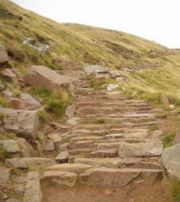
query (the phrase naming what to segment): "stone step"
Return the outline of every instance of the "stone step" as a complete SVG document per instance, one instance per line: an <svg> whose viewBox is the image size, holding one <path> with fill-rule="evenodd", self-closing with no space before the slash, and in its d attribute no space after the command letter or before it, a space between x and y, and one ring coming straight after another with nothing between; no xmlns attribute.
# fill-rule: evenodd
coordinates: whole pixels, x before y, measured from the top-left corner
<svg viewBox="0 0 180 202"><path fill-rule="evenodd" d="M145 123L143 124L148 123L155 122L155 119L153 118L147 117L141 118L127 117L129 118L123 117L122 118L116 117L93 117L95 118L91 117L93 118L81 118L79 122L79 123L83 124L87 123L91 123L108 124L117 124L128 123L126 122L134 124L137 123Z"/></svg>
<svg viewBox="0 0 180 202"><path fill-rule="evenodd" d="M121 142L118 147L118 153L120 158L135 157L152 156L160 156L163 150L163 145L161 141L159 140L153 140L153 141L138 143L133 143Z"/></svg>
<svg viewBox="0 0 180 202"><path fill-rule="evenodd" d="M98 158L111 158L119 156L118 155L118 150L116 149L101 149L99 150L98 150L91 152L89 156L91 157Z"/></svg>
<svg viewBox="0 0 180 202"><path fill-rule="evenodd" d="M65 164L60 164L51 166L46 169L46 170L51 171L64 171L73 172L79 175L80 174L93 167L92 166L92 165L77 163L63 163Z"/></svg>
<svg viewBox="0 0 180 202"><path fill-rule="evenodd" d="M151 113L124 113L120 112L122 113L117 113L101 114L95 114L85 115L84 118L107 118L105 117L112 118L124 118L135 119L148 118L152 119L150 118L155 118L155 115Z"/></svg>
<svg viewBox="0 0 180 202"><path fill-rule="evenodd" d="M114 139L108 140L104 139L100 140L82 140L76 141L72 143L69 144L68 148L71 150L76 149L80 149L84 148L89 149L109 149L118 148L118 146L120 143L125 142L130 143L128 142L135 143L142 143L151 141L151 139L139 139L131 138L133 139L126 138L128 139L123 138L125 139L117 139L119 140Z"/></svg>
<svg viewBox="0 0 180 202"><path fill-rule="evenodd" d="M74 161L76 163L86 164L91 165L94 167L99 167L116 168L135 168L152 169L160 169L161 167L158 161L158 159L152 158L130 158L122 159L115 157L117 158L75 158Z"/></svg>
<svg viewBox="0 0 180 202"><path fill-rule="evenodd" d="M81 174L79 179L80 183L91 186L115 187L123 187L128 185L129 184L136 184L151 185L155 183L157 181L162 180L163 177L162 172L160 169L145 169L125 168L121 169L111 168L94 168L87 170Z"/></svg>
<svg viewBox="0 0 180 202"><path fill-rule="evenodd" d="M87 154L89 154L95 150L94 148L80 148L76 149L71 149L69 150L69 154L74 156L77 155L83 155L87 156Z"/></svg>
<svg viewBox="0 0 180 202"><path fill-rule="evenodd" d="M73 172L53 170L54 171L45 171L42 177L41 178L41 183L54 184L54 183L58 185L62 185L70 187L74 186L76 182L77 178L77 174Z"/></svg>
<svg viewBox="0 0 180 202"><path fill-rule="evenodd" d="M150 109L150 107L147 103L143 103L125 102L127 101L122 99L120 102L120 100L114 101L113 99L111 103L111 99L104 101L99 101L99 99L96 100L88 101L89 100L85 101L79 100L77 103L77 107L81 108L86 107L105 107L103 106L110 107L149 107Z"/></svg>
<svg viewBox="0 0 180 202"><path fill-rule="evenodd" d="M71 138L70 142L72 143L77 141L86 140L96 140L104 138L101 136L96 136L90 135L92 136L77 136L79 137L76 136Z"/></svg>
<svg viewBox="0 0 180 202"><path fill-rule="evenodd" d="M114 108L110 107L96 107L90 108L92 107L86 107L77 109L76 113L79 115L89 115L102 114L106 114L117 113L130 111L137 112L146 113L151 109L148 107L127 107L129 106L125 107L125 106L123 107L112 107Z"/></svg>
<svg viewBox="0 0 180 202"><path fill-rule="evenodd" d="M106 130L111 133L122 133L119 131L130 130L149 130L147 129L142 126L138 128L132 128L127 126L131 126L130 124L124 123L124 125L116 124L77 124L79 125L75 127L74 130L78 130L83 128L84 129L93 131Z"/></svg>
<svg viewBox="0 0 180 202"><path fill-rule="evenodd" d="M33 168L37 169L41 169L45 168L54 164L56 162L51 158L35 157L26 157L22 158L16 158L6 159L5 163L6 165L7 166L11 168L27 169L29 168L33 169Z"/></svg>

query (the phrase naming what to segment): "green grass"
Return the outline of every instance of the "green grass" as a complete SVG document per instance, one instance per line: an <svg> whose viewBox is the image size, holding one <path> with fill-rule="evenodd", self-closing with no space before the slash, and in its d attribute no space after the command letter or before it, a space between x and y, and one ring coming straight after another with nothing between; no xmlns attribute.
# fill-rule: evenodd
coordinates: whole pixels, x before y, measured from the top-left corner
<svg viewBox="0 0 180 202"><path fill-rule="evenodd" d="M173 132L167 135L163 138L163 142L164 148L166 148L172 146L172 143L176 135L176 132Z"/></svg>
<svg viewBox="0 0 180 202"><path fill-rule="evenodd" d="M175 179L172 179L171 182L171 192L173 197L176 202L180 202L180 182Z"/></svg>
<svg viewBox="0 0 180 202"><path fill-rule="evenodd" d="M43 103L47 112L54 114L56 118L60 118L64 115L66 108L71 102L72 98L70 93L66 91L60 90L62 91L56 92L52 92L45 89L43 89L31 87L29 90L31 94L33 94L35 97L40 98L43 100ZM41 112L39 112L39 117L42 122L45 121L43 122L47 121L47 117L45 113Z"/></svg>

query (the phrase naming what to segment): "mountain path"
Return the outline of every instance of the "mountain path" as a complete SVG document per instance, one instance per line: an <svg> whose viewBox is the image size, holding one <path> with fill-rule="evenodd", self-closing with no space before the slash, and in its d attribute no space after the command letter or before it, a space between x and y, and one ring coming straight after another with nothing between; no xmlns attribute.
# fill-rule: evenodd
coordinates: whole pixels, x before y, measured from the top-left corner
<svg viewBox="0 0 180 202"><path fill-rule="evenodd" d="M48 169L46 178L42 182L43 198L43 202L69 202L73 201L80 202L82 201L91 202L169 202L173 201L169 192L169 186L163 174L160 164L160 157L163 147L162 142L153 136L153 130L158 127L158 122L156 118L156 112L149 104L142 100L126 99L120 92L103 90L95 90L91 88L88 80L82 78L77 83L75 93L75 102L76 108L75 113L75 117L69 119L67 123L71 128L69 132L64 135L63 142L60 147L60 152L56 160L59 164ZM60 176L60 183L65 182L68 186L60 186L58 182ZM76 173L76 183L73 176L68 173ZM67 173L60 173L65 171L69 172Z"/></svg>

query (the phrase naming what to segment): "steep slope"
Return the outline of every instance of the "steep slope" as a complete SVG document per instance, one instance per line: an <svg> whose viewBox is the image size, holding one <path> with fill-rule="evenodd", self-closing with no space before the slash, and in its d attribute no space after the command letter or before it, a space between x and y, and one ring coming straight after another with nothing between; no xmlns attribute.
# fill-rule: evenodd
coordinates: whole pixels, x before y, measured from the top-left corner
<svg viewBox="0 0 180 202"><path fill-rule="evenodd" d="M3 0L0 5L0 12L1 24L0 35L1 41L7 48L8 52L12 59L9 65L18 67L23 73L29 64L43 64L48 66L51 68L61 69L63 68L70 69L74 67L78 68L85 64L102 64L114 69L117 68L119 69L126 68L139 71L137 73L133 73L130 77L131 84L127 86L134 90L134 88L147 93L165 93L169 96L179 100L179 70L180 61L178 59L179 54L178 51L174 51L150 41L125 33L121 32L74 24L60 24L19 7L7 0ZM27 46L23 45L23 41L28 37L34 39L34 43L42 43L50 46L47 54L42 54L35 50ZM53 61L56 56L61 59L61 64L57 66ZM163 92L165 88L167 92Z"/></svg>

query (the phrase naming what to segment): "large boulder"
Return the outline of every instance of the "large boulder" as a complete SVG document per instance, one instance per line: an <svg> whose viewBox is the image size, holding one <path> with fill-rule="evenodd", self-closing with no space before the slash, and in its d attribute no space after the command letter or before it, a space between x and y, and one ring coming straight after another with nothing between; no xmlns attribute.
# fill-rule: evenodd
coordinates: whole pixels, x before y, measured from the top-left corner
<svg viewBox="0 0 180 202"><path fill-rule="evenodd" d="M135 157L141 157L145 156L147 157L156 156L160 156L163 150L163 145L161 141L159 140L156 140L147 142L139 143L131 143L123 142L119 143L119 148L118 153L120 157L120 158Z"/></svg>
<svg viewBox="0 0 180 202"><path fill-rule="evenodd" d="M9 59L8 56L7 52L4 46L0 45L0 64L2 64L8 62Z"/></svg>
<svg viewBox="0 0 180 202"><path fill-rule="evenodd" d="M180 181L180 143L178 144L177 144L171 147L167 148L162 152L161 161L166 170L170 177L174 177L178 180Z"/></svg>
<svg viewBox="0 0 180 202"><path fill-rule="evenodd" d="M31 85L35 87L43 88L52 91L57 91L61 89L61 88L65 88L67 89L71 87L71 85L72 79L69 77L61 75L52 70L47 67L43 66L32 66L32 67L27 73L24 77L24 82Z"/></svg>
<svg viewBox="0 0 180 202"><path fill-rule="evenodd" d="M16 133L21 134L21 136L27 139L28 140L32 141L36 138L36 134L38 126L38 115L37 111L21 110L17 110L6 108L0 108L0 113L2 113L4 115L3 120L3 127L7 130L12 131Z"/></svg>

